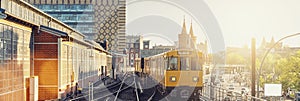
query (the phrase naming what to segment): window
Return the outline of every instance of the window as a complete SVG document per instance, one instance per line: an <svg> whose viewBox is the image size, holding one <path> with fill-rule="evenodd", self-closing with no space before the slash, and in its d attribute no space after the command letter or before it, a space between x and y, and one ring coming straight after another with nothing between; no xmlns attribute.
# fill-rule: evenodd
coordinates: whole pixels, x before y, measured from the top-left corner
<svg viewBox="0 0 300 101"><path fill-rule="evenodd" d="M167 70L178 70L177 63L178 65L177 61L177 57L172 57L174 56L170 57L169 58L168 62L168 66Z"/></svg>
<svg viewBox="0 0 300 101"><path fill-rule="evenodd" d="M57 10L58 8L58 6L56 5L52 5L52 9Z"/></svg>
<svg viewBox="0 0 300 101"><path fill-rule="evenodd" d="M127 44L127 48L130 48L130 44Z"/></svg>
<svg viewBox="0 0 300 101"><path fill-rule="evenodd" d="M76 14L74 14L71 16L71 20L77 20L77 18Z"/></svg>
<svg viewBox="0 0 300 101"><path fill-rule="evenodd" d="M134 43L134 47L135 49L139 49L140 47L140 43Z"/></svg>
<svg viewBox="0 0 300 101"><path fill-rule="evenodd" d="M66 5L59 5L57 6L59 10L66 10L65 6L66 8Z"/></svg>
<svg viewBox="0 0 300 101"><path fill-rule="evenodd" d="M43 7L42 6L43 10L48 10L53 9L49 6L51 5L42 5Z"/></svg>
<svg viewBox="0 0 300 101"><path fill-rule="evenodd" d="M190 67L191 62L189 57L181 57L180 60L180 64L181 70L190 70L191 66Z"/></svg>
<svg viewBox="0 0 300 101"><path fill-rule="evenodd" d="M80 5L80 9L83 10L86 8L86 5Z"/></svg>
<svg viewBox="0 0 300 101"><path fill-rule="evenodd" d="M70 9L70 5L65 5L65 9Z"/></svg>
<svg viewBox="0 0 300 101"><path fill-rule="evenodd" d="M139 56L137 52L135 55L135 58L138 58Z"/></svg>
<svg viewBox="0 0 300 101"><path fill-rule="evenodd" d="M2 38L0 41L0 60L3 60L4 54L3 55L4 51L4 43Z"/></svg>
<svg viewBox="0 0 300 101"><path fill-rule="evenodd" d="M201 65L198 64L201 64L199 60L199 58L195 57L193 57L191 61L191 70L201 70L202 66L201 68Z"/></svg>
<svg viewBox="0 0 300 101"><path fill-rule="evenodd" d="M69 5L70 9L73 10L74 10L75 6L74 8L74 5Z"/></svg>
<svg viewBox="0 0 300 101"><path fill-rule="evenodd" d="M36 6L40 9L43 9L44 6L40 5L38 5Z"/></svg>
<svg viewBox="0 0 300 101"><path fill-rule="evenodd" d="M4 25L0 24L0 38L1 38L5 37L3 36L4 34L3 26Z"/></svg>

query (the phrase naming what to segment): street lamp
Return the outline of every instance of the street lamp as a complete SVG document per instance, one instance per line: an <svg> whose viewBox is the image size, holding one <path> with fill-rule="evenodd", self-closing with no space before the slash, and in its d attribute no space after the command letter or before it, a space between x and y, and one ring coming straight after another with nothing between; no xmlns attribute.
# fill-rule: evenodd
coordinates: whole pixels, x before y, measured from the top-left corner
<svg viewBox="0 0 300 101"><path fill-rule="evenodd" d="M257 96L259 99L259 80L262 68L264 61L269 52L281 41L287 38L295 36L300 35L300 33L296 33L296 34L289 35L284 37L279 40L271 47L270 47L264 55L259 68L259 71L257 79Z"/></svg>

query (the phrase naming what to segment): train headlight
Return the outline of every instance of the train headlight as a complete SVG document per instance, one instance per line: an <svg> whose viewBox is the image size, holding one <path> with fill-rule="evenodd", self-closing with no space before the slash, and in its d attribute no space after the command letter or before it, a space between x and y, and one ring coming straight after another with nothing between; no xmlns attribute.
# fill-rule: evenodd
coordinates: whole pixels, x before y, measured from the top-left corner
<svg viewBox="0 0 300 101"><path fill-rule="evenodd" d="M196 82L200 81L199 80L199 77L193 77L193 81Z"/></svg>
<svg viewBox="0 0 300 101"><path fill-rule="evenodd" d="M175 76L171 76L170 79L171 82L176 82L176 77Z"/></svg>

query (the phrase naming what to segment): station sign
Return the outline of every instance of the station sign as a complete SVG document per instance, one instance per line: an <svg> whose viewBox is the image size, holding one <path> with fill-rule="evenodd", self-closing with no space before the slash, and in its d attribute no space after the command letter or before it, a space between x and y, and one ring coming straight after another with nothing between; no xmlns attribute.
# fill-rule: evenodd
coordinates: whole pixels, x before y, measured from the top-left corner
<svg viewBox="0 0 300 101"><path fill-rule="evenodd" d="M264 95L267 96L281 96L282 94L282 84L265 84L264 87Z"/></svg>

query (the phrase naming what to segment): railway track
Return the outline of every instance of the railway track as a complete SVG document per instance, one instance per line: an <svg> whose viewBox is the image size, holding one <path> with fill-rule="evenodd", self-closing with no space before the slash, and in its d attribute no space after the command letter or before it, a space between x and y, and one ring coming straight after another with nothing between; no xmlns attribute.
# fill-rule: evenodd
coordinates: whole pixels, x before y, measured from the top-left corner
<svg viewBox="0 0 300 101"><path fill-rule="evenodd" d="M155 87L151 88L143 89L140 82L138 81L139 77L134 74L129 73L125 75L123 75L122 82L118 82L110 85L103 89L94 89L94 101L150 101L154 100L155 96L157 95ZM87 93L86 95L73 99L70 100L72 101L87 101L89 100L89 96Z"/></svg>
<svg viewBox="0 0 300 101"><path fill-rule="evenodd" d="M134 73L133 76L132 75L134 85L129 89L122 91L120 92L123 92L119 94L117 98L120 100L125 101L152 101L156 93L156 92L155 88L149 88L143 89L143 86L146 86L141 84L140 81L141 78L137 76ZM117 101L119 100L114 100ZM128 82L130 82L129 80Z"/></svg>
<svg viewBox="0 0 300 101"><path fill-rule="evenodd" d="M104 94L108 95L113 90L121 85L121 82L119 81L116 82L108 85L106 85L106 87L100 89L96 87L94 87L94 98L99 97L96 95L100 95ZM86 91L82 93L84 96L82 96L72 99L69 100L71 101L88 101L89 99L89 95L88 91ZM125 72L122 77L123 78L118 78L124 80L127 74Z"/></svg>

